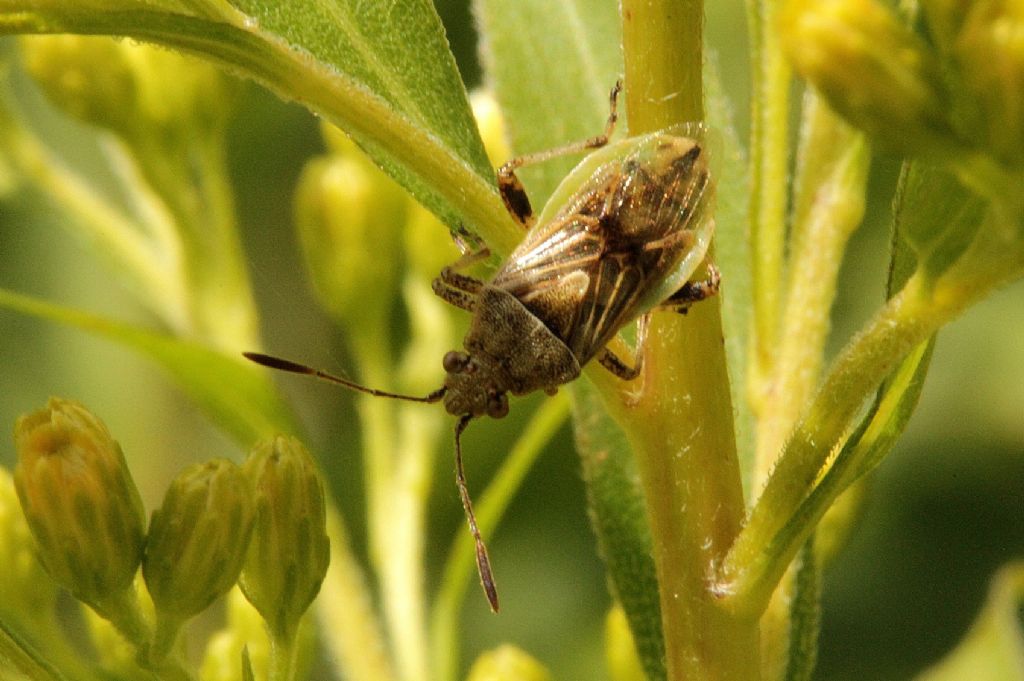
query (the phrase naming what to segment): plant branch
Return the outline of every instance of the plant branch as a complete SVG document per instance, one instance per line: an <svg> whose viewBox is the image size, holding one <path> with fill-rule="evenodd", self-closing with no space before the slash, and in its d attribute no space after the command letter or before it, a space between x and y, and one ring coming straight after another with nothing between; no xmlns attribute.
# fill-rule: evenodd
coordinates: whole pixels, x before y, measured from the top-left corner
<svg viewBox="0 0 1024 681"><path fill-rule="evenodd" d="M617 381L608 407L627 433L637 460L653 540L669 679L757 678L756 622L738 619L721 610L707 587L707 576L722 557L738 531L744 510L733 426L731 400L722 336L719 301L712 300L696 305L686 317L658 313L652 321L640 394L635 394L635 385ZM681 122L703 120L702 47L703 2L640 1L622 2L627 104L630 133L636 135ZM607 397L611 382L597 370L590 373Z"/></svg>
<svg viewBox="0 0 1024 681"><path fill-rule="evenodd" d="M750 210L753 293L753 350L749 375L751 400L754 413L760 413L765 403L764 384L774 365L780 313L786 227L789 129L789 95L791 68L783 56L776 18L779 2L772 0L747 0L749 32L751 37L752 97L750 157L752 190ZM762 479L754 479L755 489Z"/></svg>
<svg viewBox="0 0 1024 681"><path fill-rule="evenodd" d="M797 533L789 526L810 494L816 489L837 446L842 443L863 405L903 358L927 340L937 330L994 289L1019 276L1024 266L1024 252L1019 244L1007 242L1005 225L990 222L965 254L948 271L935 280L918 270L837 358L811 406L797 426L748 521L722 564L715 589L727 607L753 617L760 613L800 544L795 540L783 551L771 550L783 532L807 534L821 515L812 513L800 518L801 527ZM822 505L825 509L843 488L840 484ZM859 461L850 466L860 471Z"/></svg>

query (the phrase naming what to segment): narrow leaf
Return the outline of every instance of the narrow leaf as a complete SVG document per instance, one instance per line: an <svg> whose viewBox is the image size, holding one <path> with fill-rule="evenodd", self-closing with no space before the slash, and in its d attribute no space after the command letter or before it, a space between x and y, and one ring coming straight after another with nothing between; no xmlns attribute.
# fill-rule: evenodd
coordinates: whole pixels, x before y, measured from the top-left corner
<svg viewBox="0 0 1024 681"><path fill-rule="evenodd" d="M749 333L752 314L753 286L750 268L751 259L748 220L750 202L748 159L735 126L734 111L724 91L716 61L712 55L705 63L704 78L708 122L713 140L717 137L721 142L718 148L711 146L713 171L716 179L715 236L711 258L722 273L721 312L732 397L737 448L744 487L749 497L754 469L754 418L746 395L749 352Z"/></svg>
<svg viewBox="0 0 1024 681"><path fill-rule="evenodd" d="M514 153L520 154L549 149L562 144L591 137L602 132L608 113L608 93L623 71L618 4L599 0L516 0L476 0L473 5L482 37L482 57L488 78L506 118L506 125ZM535 209L539 210L558 183L580 159L570 156L523 169L521 174ZM622 133L627 128L620 123Z"/></svg>
<svg viewBox="0 0 1024 681"><path fill-rule="evenodd" d="M611 589L616 600L622 606L632 631L636 649L649 681L666 680L665 656L657 578L653 557L653 545L635 461L625 434L603 407L600 395L587 377L572 385L574 423L577 449L581 458L591 521L597 535L599 548L609 573Z"/></svg>
<svg viewBox="0 0 1024 681"><path fill-rule="evenodd" d="M786 681L810 681L817 661L818 637L820 626L820 605L821 577L812 535L802 550L794 584L795 593L790 609L791 614L788 659L788 664L785 677Z"/></svg>
<svg viewBox="0 0 1024 681"><path fill-rule="evenodd" d="M268 376L243 362L240 354L237 359L200 345L0 289L0 307L77 328L132 348L163 366L190 398L206 411L209 416L235 438L240 445L247 447L257 440L281 433L297 433L297 427L289 409L277 394Z"/></svg>
<svg viewBox="0 0 1024 681"><path fill-rule="evenodd" d="M67 678L56 668L47 661L46 657L32 647L4 622L0 620L0 678L11 681L63 681Z"/></svg>
<svg viewBox="0 0 1024 681"><path fill-rule="evenodd" d="M936 665L917 677L917 681L960 681L966 679L973 681L1024 681L1024 563L1017 562L1004 567L993 579L986 604L963 640L949 655Z"/></svg>

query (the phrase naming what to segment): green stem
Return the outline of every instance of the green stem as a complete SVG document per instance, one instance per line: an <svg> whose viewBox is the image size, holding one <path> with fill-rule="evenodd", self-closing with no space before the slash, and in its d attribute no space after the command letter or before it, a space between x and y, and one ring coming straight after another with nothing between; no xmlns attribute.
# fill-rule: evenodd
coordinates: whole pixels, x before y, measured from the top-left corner
<svg viewBox="0 0 1024 681"><path fill-rule="evenodd" d="M809 93L805 100L797 176L794 185L795 202L788 288L776 358L766 384L758 427L757 464L762 478L772 467L785 441L818 383L829 327L830 310L834 299L837 278L848 239L860 223L864 212L866 186L870 155L866 140L837 117L818 96Z"/></svg>
<svg viewBox="0 0 1024 681"><path fill-rule="evenodd" d="M733 427L731 400L722 336L719 301L711 300L694 306L687 318L659 313L652 322L640 395L627 395L636 385L614 385L597 370L589 373L602 387L610 407L634 447L653 540L669 679L757 679L757 621L743 619L721 609L709 589L707 577L728 548L739 529L744 509ZM702 47L703 2L692 0L624 0L622 4L627 103L631 134L639 134L674 123L703 120ZM672 60L663 55L672 53L682 55Z"/></svg>
<svg viewBox="0 0 1024 681"><path fill-rule="evenodd" d="M703 49L702 33L704 20L702 0L623 0L621 6L626 88L626 101L631 135L640 135L684 122L704 120L704 112L702 79Z"/></svg>
<svg viewBox="0 0 1024 681"><path fill-rule="evenodd" d="M760 614L799 545L792 545L782 552L769 550L783 532L805 537L819 516L809 515L801 520L805 526L798 532L787 528L805 500L814 489L836 445L842 441L866 401L903 358L961 312L1000 285L1020 276L1024 260L1020 246L999 238L1005 226L989 224L959 261L936 281L918 271L837 358L811 406L797 426L751 515L720 569L717 590L724 606L752 617Z"/></svg>
<svg viewBox="0 0 1024 681"><path fill-rule="evenodd" d="M504 460L500 468L475 506L478 526L484 539L491 537L508 506L537 457L568 417L568 401L563 394L548 400L537 409L530 422ZM434 651L433 668L435 681L453 681L456 677L458 654L459 616L467 587L476 571L474 542L468 532L460 531L455 538L444 567L440 590L434 606L431 627L431 642Z"/></svg>
<svg viewBox="0 0 1024 681"><path fill-rule="evenodd" d="M126 277L139 294L139 299L157 314L173 329L180 330L186 326L187 304L183 283L173 267L161 262L157 248L146 239L144 230L107 202L100 198L95 189L69 168L31 133L9 116L0 113L0 126L4 127L5 148L17 169L38 186L55 204L63 207L70 215L78 232L96 247L96 251L113 262L116 271Z"/></svg>
<svg viewBox="0 0 1024 681"><path fill-rule="evenodd" d="M102 602L91 606L100 616L109 621L130 644L139 649L143 649L151 645L153 634L150 624L142 613L137 594L133 585L125 589L111 595Z"/></svg>
<svg viewBox="0 0 1024 681"><path fill-rule="evenodd" d="M333 658L340 677L357 681L392 681L396 678L392 670L384 635L381 631L364 571L351 551L348 535L342 518L334 505L329 504L327 514L327 531L331 541L330 547L331 559L316 605L322 640Z"/></svg>
<svg viewBox="0 0 1024 681"><path fill-rule="evenodd" d="M294 681L296 673L296 664L298 648L295 635L289 637L274 635L270 635L270 648L267 677L268 681Z"/></svg>
<svg viewBox="0 0 1024 681"><path fill-rule="evenodd" d="M44 654L38 650L19 634L17 628L9 627L4 621L0 619L0 658L3 662L5 671L17 678L23 678L32 681L70 681L70 677L65 676L49 654Z"/></svg>
<svg viewBox="0 0 1024 681"><path fill-rule="evenodd" d="M432 481L434 455L441 421L435 411L423 405L399 405L399 447L384 501L389 507L387 536L379 539L390 548L387 560L379 567L384 611L392 641L394 654L400 677L412 681L429 678L429 648L426 635L424 572L425 508Z"/></svg>
<svg viewBox="0 0 1024 681"><path fill-rule="evenodd" d="M156 625L151 644L147 656L148 662L155 667L163 663L175 648L183 622L177 617L165 613L157 612Z"/></svg>
<svg viewBox="0 0 1024 681"><path fill-rule="evenodd" d="M750 207L754 326L751 368L749 376L754 412L759 413L766 402L764 382L774 366L779 317L781 310L781 286L784 267L784 244L786 227L789 129L789 96L791 70L782 53L776 19L779 0L747 0L751 41L752 95L750 158L752 193ZM761 486L758 478L754 488Z"/></svg>

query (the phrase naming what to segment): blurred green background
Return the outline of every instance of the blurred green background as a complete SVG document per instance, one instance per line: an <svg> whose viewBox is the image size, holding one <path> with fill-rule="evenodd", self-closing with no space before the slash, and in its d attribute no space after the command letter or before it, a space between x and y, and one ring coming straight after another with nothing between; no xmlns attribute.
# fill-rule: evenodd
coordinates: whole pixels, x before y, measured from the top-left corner
<svg viewBox="0 0 1024 681"><path fill-rule="evenodd" d="M819 680L903 679L936 660L959 639L979 608L992 573L1004 562L1024 556L1024 285L1018 284L979 305L941 334L921 404L902 442L874 476L864 514L846 548L826 575ZM509 640L541 659L558 679L603 679L602 626L609 599L586 512L578 462L566 427L535 466L490 547L502 587L503 612L492 617L481 595L471 590L465 612L465 658ZM40 407L51 394L78 399L104 419L122 444L149 509L154 508L173 474L191 462L225 454L239 459L242 453L188 402L153 364L120 348L77 332L0 311L0 421L9 430L18 414ZM291 197L302 163L322 148L316 121L305 111L250 86L231 132L230 153L245 246L263 315L265 348L321 367L352 367L340 336L313 299L302 271L291 223ZM153 322L59 222L61 216L24 193L0 200L0 286L145 325ZM361 463L351 395L326 385L284 378L279 383L296 405L360 547L362 543ZM833 350L839 347L881 301L888 236L888 206L898 166L893 159L878 159L872 178L872 202L864 225L851 242L834 316ZM749 96L743 7L734 3L708 3L708 35L745 137ZM473 427L465 439L470 486L481 490L539 397L518 401L509 420ZM454 532L465 531L448 456L438 457L429 558L432 581ZM465 0L437 0L467 84L478 87L481 80L470 13ZM13 466L13 444L0 438L0 462ZM71 133L56 144L87 159Z"/></svg>

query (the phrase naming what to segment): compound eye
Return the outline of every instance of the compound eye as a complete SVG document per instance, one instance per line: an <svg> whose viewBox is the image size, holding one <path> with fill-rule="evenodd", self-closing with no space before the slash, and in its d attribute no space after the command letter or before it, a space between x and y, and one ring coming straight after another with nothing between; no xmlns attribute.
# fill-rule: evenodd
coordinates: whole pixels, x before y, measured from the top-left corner
<svg viewBox="0 0 1024 681"><path fill-rule="evenodd" d="M509 406L507 397L505 393L493 394L489 399L487 406L487 412L490 417L497 419L505 417L509 411Z"/></svg>
<svg viewBox="0 0 1024 681"><path fill-rule="evenodd" d="M444 370L448 373L457 373L462 371L466 366L469 361L469 357L466 353L457 351L449 351L444 356L442 362Z"/></svg>

